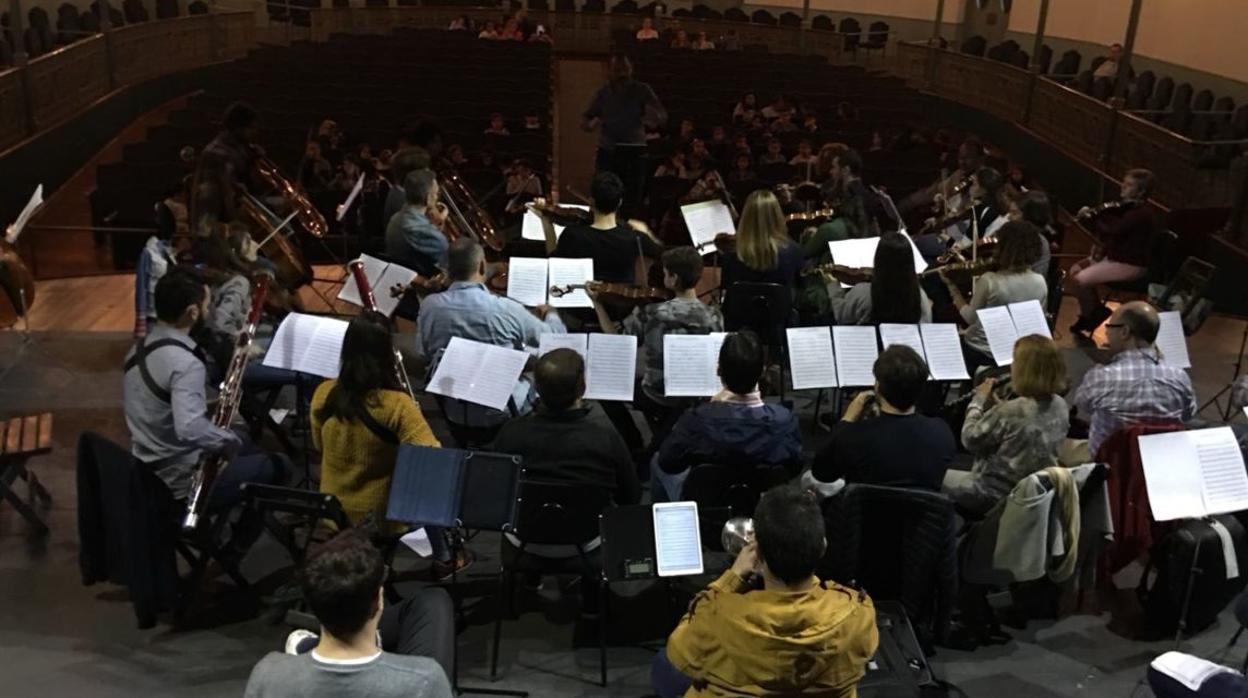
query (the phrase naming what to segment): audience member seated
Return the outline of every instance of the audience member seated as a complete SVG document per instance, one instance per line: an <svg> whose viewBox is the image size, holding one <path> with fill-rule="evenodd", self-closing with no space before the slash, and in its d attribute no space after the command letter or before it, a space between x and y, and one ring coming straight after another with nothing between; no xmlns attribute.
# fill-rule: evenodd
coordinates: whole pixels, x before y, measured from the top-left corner
<svg viewBox="0 0 1248 698"><path fill-rule="evenodd" d="M753 192L747 198L739 219L738 228L732 248L721 250L721 285L725 290L738 282L774 283L795 289L803 262L801 249L788 235L785 215L774 193L766 189Z"/></svg>
<svg viewBox="0 0 1248 698"><path fill-rule="evenodd" d="M801 448L800 424L791 411L784 406L764 403L757 387L764 368L764 349L758 337L752 331L728 334L719 352L719 375L725 388L708 402L698 405L681 415L655 456L651 470L651 495L654 502L679 500L684 481L693 467L703 464L731 465L744 468L782 466L791 470L790 475L795 476L800 468Z"/></svg>
<svg viewBox="0 0 1248 698"><path fill-rule="evenodd" d="M818 162L818 156L813 153L813 143L809 140L801 140L799 144L797 153L789 162L792 166L805 168L808 165L812 166Z"/></svg>
<svg viewBox="0 0 1248 698"><path fill-rule="evenodd" d="M1079 300L1080 316L1070 328L1073 333L1092 333L1109 315L1109 310L1101 304L1099 289L1102 284L1133 281L1147 276L1154 241L1161 231L1159 219L1146 203L1155 179L1151 171L1140 169L1128 171L1123 181L1120 192L1122 205L1117 212L1104 214L1097 219L1097 228L1103 248L1096 247L1088 258L1076 263L1070 270L1065 282L1065 289ZM1086 216L1090 211L1085 207L1079 213Z"/></svg>
<svg viewBox="0 0 1248 698"><path fill-rule="evenodd" d="M695 50L714 50L716 47L715 43L709 39L707 33L704 31L700 31L692 44L692 48Z"/></svg>
<svg viewBox="0 0 1248 698"><path fill-rule="evenodd" d="M487 136L509 136L510 132L506 126L502 115L498 113L492 114L488 125L483 134Z"/></svg>
<svg viewBox="0 0 1248 698"><path fill-rule="evenodd" d="M585 363L580 354L570 348L551 350L538 359L533 374L540 403L531 414L509 422L502 427L491 447L493 451L523 456L526 479L543 482L609 490L614 501L622 506L640 502L641 491L634 465L621 438L597 404L584 401L585 383ZM526 552L553 557L568 557L577 555L575 550L552 546L528 545ZM508 537L515 545L519 540Z"/></svg>
<svg viewBox="0 0 1248 698"><path fill-rule="evenodd" d="M760 165L770 165L785 164L787 160L782 151L782 144L780 140L776 138L771 138L767 143L767 147L766 152L759 156L758 161Z"/></svg>
<svg viewBox="0 0 1248 698"><path fill-rule="evenodd" d="M750 154L748 152L739 152L735 158L735 165L732 170L728 173L726 178L728 182L736 183L756 181L758 177L752 166Z"/></svg>
<svg viewBox="0 0 1248 698"><path fill-rule="evenodd" d="M706 698L733 695L811 695L852 698L879 641L873 604L867 594L815 577L814 572L826 548L823 517L813 495L791 484L772 489L761 498L753 516L755 535L737 557L731 568L698 595L652 664L652 688L660 698Z"/></svg>
<svg viewBox="0 0 1248 698"><path fill-rule="evenodd" d="M1156 309L1144 301L1132 301L1117 308L1105 325L1111 359L1107 364L1095 366L1086 373L1074 397L1074 404L1081 416L1090 422L1088 447L1091 456L1095 456L1102 442L1112 433L1122 427L1141 422L1186 422L1196 414L1197 404L1191 380L1186 371L1163 362L1160 352L1154 344L1161 322Z"/></svg>
<svg viewBox="0 0 1248 698"><path fill-rule="evenodd" d="M222 469L211 490L204 493L208 512L220 514L242 501L241 485L245 483L278 484L285 479L285 465L279 458L257 451L233 431L217 426L209 415L206 394L207 373L203 353L189 333L209 315L212 298L210 289L198 275L177 267L157 281L154 297L157 317L156 326L127 353L123 382L123 408L135 458L146 465L165 483L176 500L186 500L200 455L223 453L230 455L229 466ZM246 507L233 527L232 537L225 547L225 555L239 561L263 531L261 513Z"/></svg>
<svg viewBox="0 0 1248 698"><path fill-rule="evenodd" d="M384 587L386 571L381 555L359 530L341 533L319 549L304 564L299 581L306 602L320 624L320 635L297 629L288 637L286 653L271 652L254 667L245 690L245 698L276 698L296 695L308 698L450 698L454 695L447 677L452 672L455 636L453 605L447 592L439 588L427 588L395 605L386 605Z"/></svg>
<svg viewBox="0 0 1248 698"><path fill-rule="evenodd" d="M1114 43L1109 48L1108 54L1100 64L1093 72L1093 78L1103 78L1116 79L1119 71L1119 66L1123 50L1122 44Z"/></svg>
<svg viewBox="0 0 1248 698"><path fill-rule="evenodd" d="M552 257L593 258L595 279L600 281L630 284L641 283L636 277L637 258L639 254L655 260L662 254L662 247L643 222L631 220L622 225L618 223L617 214L624 197L624 184L618 176L610 172L599 172L593 178L590 191L593 222L588 225L575 225L564 228Z"/></svg>
<svg viewBox="0 0 1248 698"><path fill-rule="evenodd" d="M686 31L682 29L678 29L675 34L669 45L674 49L679 49L690 48L691 44L687 35Z"/></svg>
<svg viewBox="0 0 1248 698"><path fill-rule="evenodd" d="M1015 397L999 402L994 390L996 383L993 378L985 379L976 389L967 410L961 434L963 446L976 457L971 471L948 470L944 479L944 489L963 510L978 515L985 514L1012 490L1024 477L1058 463L1058 456L1069 429L1069 407L1061 395L1066 391L1065 364L1054 342L1040 335L1029 335L1016 341L1010 372L1009 390Z"/></svg>
<svg viewBox="0 0 1248 698"><path fill-rule="evenodd" d="M486 21L482 29L479 33L477 38L489 40L496 40L500 39L500 34L494 21Z"/></svg>
<svg viewBox="0 0 1248 698"><path fill-rule="evenodd" d="M1047 284L1045 277L1033 271L1032 266L1040 254L1042 234L1034 225L1020 221L1011 221L1001 227L997 233L996 270L983 273L977 278L972 298L968 302L957 284L942 271L940 276L962 318L968 324L962 334L968 370L973 375L979 367L994 365L986 334L977 314L978 309L1002 306L1012 303L1036 300L1043 306L1047 298Z"/></svg>
<svg viewBox="0 0 1248 698"><path fill-rule="evenodd" d="M567 332L556 310L547 306L535 308L531 312L515 300L495 295L486 288L486 265L483 248L473 240L462 237L450 246L447 273L452 282L447 290L427 297L422 303L418 319L419 346L432 371L442 352L455 337L521 350L538 347L542 332ZM448 398L444 401L449 410L446 418L454 423L472 427L491 427L499 425L511 415L524 415L532 410L535 395L527 378L522 376L515 387L507 410L501 411Z"/></svg>
<svg viewBox="0 0 1248 698"><path fill-rule="evenodd" d="M886 232L881 235L875 252L871 281L859 283L846 290L835 277L823 285L826 289L830 309L837 325L876 325L882 323L914 324L932 322L932 303L920 286L914 265L913 250L905 235L895 232Z"/></svg>
<svg viewBox="0 0 1248 698"><path fill-rule="evenodd" d="M438 186L433 170L423 169L410 172L404 180L403 187L407 203L389 222L386 229L386 253L389 259L430 278L447 267L447 238L441 229L448 216L447 208L438 201Z"/></svg>
<svg viewBox="0 0 1248 698"><path fill-rule="evenodd" d="M371 518L385 534L398 535L408 530L405 524L387 521L385 516L399 444L440 446L416 402L400 387L395 366L390 323L383 314L364 312L351 320L342 342L340 371L337 379L327 380L317 388L312 399L311 416L313 444L321 454L321 491L336 496L353 524L360 524ZM450 574L451 555L443 533L427 529L434 552L435 574L440 578ZM467 554L463 550L456 560L461 568L467 564Z"/></svg>
<svg viewBox="0 0 1248 698"><path fill-rule="evenodd" d="M636 33L636 40L640 42L660 39L658 31L653 27L653 20L649 17L643 17L641 26Z"/></svg>
<svg viewBox="0 0 1248 698"><path fill-rule="evenodd" d="M750 92L744 94L741 99L734 107L732 114L733 122L737 124L746 124L750 123L758 112L757 98L754 93Z"/></svg>
<svg viewBox="0 0 1248 698"><path fill-rule="evenodd" d="M662 253L663 287L673 292L673 298L663 302L638 306L618 324L610 318L608 308L592 287L588 291L594 302L600 326L604 332L630 334L640 338L640 349L643 359L639 389L635 391L634 405L649 421L652 433L651 450L658 447L679 410L688 402L681 398L669 398L665 396L663 343L665 336L671 334L706 334L722 331L723 323L718 308L701 302L695 289L702 276L703 260L692 246L674 248ZM622 403L611 401L602 404L634 454L641 454L642 438Z"/></svg>
<svg viewBox="0 0 1248 698"><path fill-rule="evenodd" d="M855 397L836 426L827 445L816 454L812 469L813 478L820 483L832 483L843 478L846 482L901 487L910 487L939 491L956 448L953 436L945 421L915 413L915 406L928 378L928 366L911 347L893 344L880 353L873 367L875 382L874 391L862 391ZM872 400L880 412L877 417L863 418Z"/></svg>

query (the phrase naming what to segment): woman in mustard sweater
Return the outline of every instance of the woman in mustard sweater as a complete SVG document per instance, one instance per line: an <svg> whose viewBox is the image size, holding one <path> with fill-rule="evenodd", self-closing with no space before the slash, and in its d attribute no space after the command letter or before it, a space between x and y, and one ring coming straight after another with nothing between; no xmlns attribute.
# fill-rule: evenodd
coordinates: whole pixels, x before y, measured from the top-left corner
<svg viewBox="0 0 1248 698"><path fill-rule="evenodd" d="M343 340L339 378L323 382L315 392L312 402L312 433L314 445L321 453L321 491L336 496L353 523L359 523L371 514L385 532L398 534L407 529L405 524L384 520L399 443L436 447L440 446L417 404L399 386L393 362L391 329L388 318L378 313L364 312L350 322ZM449 572L451 553L440 530L429 530L435 558L435 572Z"/></svg>

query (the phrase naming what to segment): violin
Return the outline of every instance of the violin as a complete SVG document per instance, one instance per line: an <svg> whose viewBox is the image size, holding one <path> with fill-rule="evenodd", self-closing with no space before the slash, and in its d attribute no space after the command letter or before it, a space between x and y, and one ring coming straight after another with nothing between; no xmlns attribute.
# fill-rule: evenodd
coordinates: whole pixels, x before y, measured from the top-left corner
<svg viewBox="0 0 1248 698"><path fill-rule="evenodd" d="M555 225L566 226L592 223L593 219L591 211L569 206L564 206L541 199L536 199L527 203L526 207L534 213L548 220Z"/></svg>
<svg viewBox="0 0 1248 698"><path fill-rule="evenodd" d="M950 193L950 196L957 196L967 191L973 183L974 178L974 174L969 174L953 187Z"/></svg>
<svg viewBox="0 0 1248 698"><path fill-rule="evenodd" d="M408 292L414 292L422 297L429 294L443 291L451 284L447 272L440 272L432 277L418 275L406 285L398 284L393 285L389 291L392 298L400 298Z"/></svg>
<svg viewBox="0 0 1248 698"><path fill-rule="evenodd" d="M1130 205L1132 202L1117 200L1107 201L1092 207L1088 207L1086 211L1081 212L1075 216L1075 220L1080 221L1088 221L1094 219L1104 213L1120 209Z"/></svg>
<svg viewBox="0 0 1248 698"><path fill-rule="evenodd" d="M873 269L868 267L851 267L830 262L825 264L815 265L802 270L801 276L810 276L824 274L829 275L843 283L852 284L870 282L873 277Z"/></svg>
<svg viewBox="0 0 1248 698"><path fill-rule="evenodd" d="M981 205L979 201L973 201L970 205L958 211L949 214L941 218L934 218L924 225L918 234L927 234L942 231L953 225L969 220L974 210Z"/></svg>
<svg viewBox="0 0 1248 698"><path fill-rule="evenodd" d="M706 254L703 250L713 244L719 252L735 253L736 238L734 234L726 233L718 233L712 241L702 243L696 247L699 254Z"/></svg>
<svg viewBox="0 0 1248 698"><path fill-rule="evenodd" d="M835 216L835 209L831 207L826 207L807 212L801 212L789 214L785 217L787 222L824 220Z"/></svg>
<svg viewBox="0 0 1248 698"><path fill-rule="evenodd" d="M552 286L549 290L551 297L561 297L580 289L591 291L598 297L611 302L638 305L642 305L670 300L675 296L674 292L666 288L637 286L630 284L593 281L584 283L559 286Z"/></svg>
<svg viewBox="0 0 1248 698"><path fill-rule="evenodd" d="M978 260L954 262L947 263L939 266L934 266L920 273L919 277L926 277L934 274L938 274L942 275L954 272L967 272L972 276L976 276L984 272L996 270L997 266L994 260L986 259L978 259Z"/></svg>

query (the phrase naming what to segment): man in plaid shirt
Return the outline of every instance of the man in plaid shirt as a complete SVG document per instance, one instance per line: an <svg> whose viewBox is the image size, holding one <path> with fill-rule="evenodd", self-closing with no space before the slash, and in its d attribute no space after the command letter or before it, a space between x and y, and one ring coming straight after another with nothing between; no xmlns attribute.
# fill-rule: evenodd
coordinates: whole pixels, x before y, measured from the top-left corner
<svg viewBox="0 0 1248 698"><path fill-rule="evenodd" d="M1161 321L1155 308L1143 301L1133 301L1118 307L1106 325L1110 350L1113 356L1108 364L1095 367L1086 374L1075 396L1074 403L1081 414L1090 420L1089 449L1094 457L1101 443L1119 428L1136 422L1178 421L1185 422L1193 417L1197 410L1196 398L1190 378L1184 370L1162 362L1160 353L1154 345Z"/></svg>

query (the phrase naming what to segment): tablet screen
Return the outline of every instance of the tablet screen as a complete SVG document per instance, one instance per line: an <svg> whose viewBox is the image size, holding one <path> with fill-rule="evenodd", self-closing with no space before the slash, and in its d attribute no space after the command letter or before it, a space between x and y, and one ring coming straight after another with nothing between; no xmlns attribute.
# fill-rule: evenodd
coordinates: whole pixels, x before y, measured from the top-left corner
<svg viewBox="0 0 1248 698"><path fill-rule="evenodd" d="M661 577L698 574L703 574L703 563L696 501L653 504L657 574Z"/></svg>

